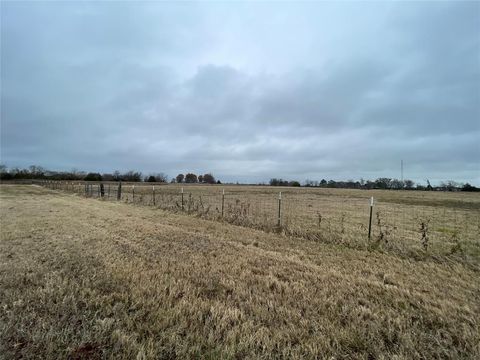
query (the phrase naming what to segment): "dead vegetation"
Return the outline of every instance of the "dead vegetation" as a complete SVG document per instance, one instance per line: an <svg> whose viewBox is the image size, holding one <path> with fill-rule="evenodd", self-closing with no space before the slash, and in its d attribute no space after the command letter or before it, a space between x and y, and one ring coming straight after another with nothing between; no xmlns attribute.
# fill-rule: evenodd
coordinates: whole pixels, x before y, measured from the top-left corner
<svg viewBox="0 0 480 360"><path fill-rule="evenodd" d="M120 201L177 212L272 232L281 232L287 235L318 241L344 245L356 249L385 251L407 258L441 257L478 267L480 257L480 194L417 191L365 190L339 189L295 188L256 186L242 186L162 185L158 186L123 184ZM99 184L92 183L86 184L66 182L50 183L51 188L109 201L117 201L118 182L105 184L105 197L100 198L101 190ZM375 201L372 237L368 238L369 198L373 195ZM428 241L419 240L422 223L428 223ZM279 219L279 190L283 193Z"/></svg>
<svg viewBox="0 0 480 360"><path fill-rule="evenodd" d="M30 186L1 186L0 295L0 353L5 358L106 358L125 359L138 358L386 358L409 359L438 358L478 358L480 354L480 279L478 270L461 262L427 257L418 261L376 251L370 252L339 244L327 244L164 211L150 207L126 205L120 202L101 202ZM329 226L327 215L315 213L315 225L322 229ZM250 211L240 204L237 211ZM416 241L421 245L417 224Z"/></svg>

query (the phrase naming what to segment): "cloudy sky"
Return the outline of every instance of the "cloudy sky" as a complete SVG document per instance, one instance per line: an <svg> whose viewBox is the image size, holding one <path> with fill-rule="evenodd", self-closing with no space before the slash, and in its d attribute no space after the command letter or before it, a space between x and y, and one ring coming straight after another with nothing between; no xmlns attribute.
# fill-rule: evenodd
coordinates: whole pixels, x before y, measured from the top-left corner
<svg viewBox="0 0 480 360"><path fill-rule="evenodd" d="M35 164L58 170L80 169L105 172L134 169L147 173L162 171L173 177L180 172L210 172L226 181L267 181L272 177L301 180L377 178L381 176L400 177L400 160L405 161L405 177L424 183L427 178L434 182L451 179L480 185L480 2L378 2L264 3L192 2L174 3L152 2L13 2L1 1L1 162L9 167Z"/></svg>

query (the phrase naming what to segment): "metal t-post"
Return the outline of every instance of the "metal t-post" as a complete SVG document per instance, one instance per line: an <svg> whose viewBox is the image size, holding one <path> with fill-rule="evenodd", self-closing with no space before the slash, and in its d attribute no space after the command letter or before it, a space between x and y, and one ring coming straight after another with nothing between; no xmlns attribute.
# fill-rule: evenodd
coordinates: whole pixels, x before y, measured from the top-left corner
<svg viewBox="0 0 480 360"><path fill-rule="evenodd" d="M280 227L281 227L281 206L282 198L282 194L283 193L279 192L278 203L278 217L277 226Z"/></svg>
<svg viewBox="0 0 480 360"><path fill-rule="evenodd" d="M371 234L372 218L373 213L374 199L375 198L371 197L370 202L369 222L368 234L368 238L370 241L371 237Z"/></svg>
<svg viewBox="0 0 480 360"><path fill-rule="evenodd" d="M223 188L222 191L222 198L221 211L221 215L223 219L224 213L224 206L225 196L225 192Z"/></svg>

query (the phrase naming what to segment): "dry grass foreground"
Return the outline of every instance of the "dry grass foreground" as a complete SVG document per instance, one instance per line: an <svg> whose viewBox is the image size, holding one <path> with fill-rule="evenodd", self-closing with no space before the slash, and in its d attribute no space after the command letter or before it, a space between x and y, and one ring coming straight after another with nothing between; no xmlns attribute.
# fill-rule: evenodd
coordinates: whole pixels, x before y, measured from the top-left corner
<svg viewBox="0 0 480 360"><path fill-rule="evenodd" d="M152 208L86 199L33 186L1 186L0 297L0 358L113 358L117 359L170 358L390 358L403 359L426 358L480 358L480 281L478 272L459 263L406 260L393 255L351 249L337 245L328 245L166 212Z"/></svg>

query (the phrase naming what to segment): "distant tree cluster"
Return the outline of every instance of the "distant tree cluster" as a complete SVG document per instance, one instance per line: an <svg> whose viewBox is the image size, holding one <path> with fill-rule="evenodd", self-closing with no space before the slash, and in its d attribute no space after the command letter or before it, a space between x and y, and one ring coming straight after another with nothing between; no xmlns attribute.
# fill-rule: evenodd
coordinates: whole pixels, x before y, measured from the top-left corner
<svg viewBox="0 0 480 360"><path fill-rule="evenodd" d="M59 180L71 180L98 181L115 181L138 182L144 181L155 182L167 182L168 176L163 173L158 173L152 174L146 177L143 177L141 172L131 170L124 173L117 171L113 173L106 173L102 174L95 172L85 173L87 172L74 170L68 172L50 171L38 166L33 165L25 169L13 168L9 169L4 165L0 165L0 180L38 179Z"/></svg>
<svg viewBox="0 0 480 360"><path fill-rule="evenodd" d="M462 190L462 191L471 192L480 192L480 188L478 188L469 184L470 183L467 183L463 185Z"/></svg>
<svg viewBox="0 0 480 360"><path fill-rule="evenodd" d="M88 173L83 179L83 180L88 181L102 181L102 175L99 173Z"/></svg>
<svg viewBox="0 0 480 360"><path fill-rule="evenodd" d="M221 184L220 180L216 180L214 176L213 175L209 173L202 175L197 175L193 173L188 173L186 174L178 174L175 179L172 179L172 182L181 183L194 183L215 184Z"/></svg>
<svg viewBox="0 0 480 360"><path fill-rule="evenodd" d="M300 182L296 181L289 181L281 179L273 178L269 181L270 186L288 186L299 187L301 186Z"/></svg>
<svg viewBox="0 0 480 360"><path fill-rule="evenodd" d="M140 182L144 180L141 172L131 170L124 173L120 173L119 171L115 171L113 174L109 173L99 174L101 173L89 173L80 180L89 181L115 181L136 182Z"/></svg>
<svg viewBox="0 0 480 360"><path fill-rule="evenodd" d="M439 186L433 187L427 179L426 181L426 185L418 184L411 180L404 180L404 181L392 178L379 178L375 180L366 180L362 179L358 181L351 180L345 181L340 181L328 180L323 179L320 181L305 180L305 187L341 188L358 189L374 189L397 190L406 189L406 190L457 191L480 191L480 189L467 183L463 184L452 181L442 182Z"/></svg>
<svg viewBox="0 0 480 360"><path fill-rule="evenodd" d="M0 180L38 179L61 180L82 180L86 177L86 173L81 171L73 170L69 172L63 172L51 171L47 170L42 167L33 165L27 168L22 169L14 167L9 169L4 165L0 165Z"/></svg>
<svg viewBox="0 0 480 360"><path fill-rule="evenodd" d="M305 187L314 187L337 188L366 189L414 189L414 182L410 180L406 180L402 182L401 180L388 178L379 178L373 181L361 179L357 181L352 180L342 181L327 180L323 179L320 181L305 180Z"/></svg>
<svg viewBox="0 0 480 360"><path fill-rule="evenodd" d="M168 182L168 177L166 174L162 173L159 173L155 174L151 174L143 179L146 182L157 182L164 183Z"/></svg>

